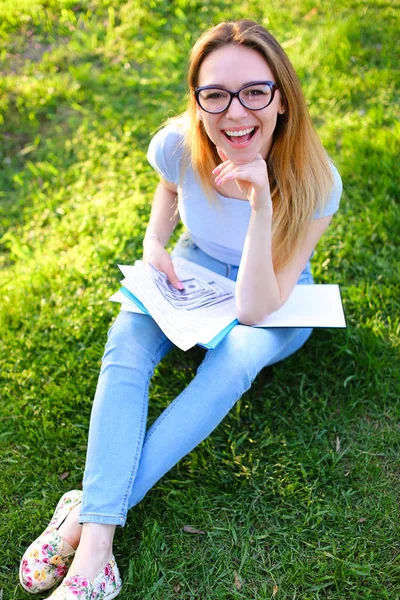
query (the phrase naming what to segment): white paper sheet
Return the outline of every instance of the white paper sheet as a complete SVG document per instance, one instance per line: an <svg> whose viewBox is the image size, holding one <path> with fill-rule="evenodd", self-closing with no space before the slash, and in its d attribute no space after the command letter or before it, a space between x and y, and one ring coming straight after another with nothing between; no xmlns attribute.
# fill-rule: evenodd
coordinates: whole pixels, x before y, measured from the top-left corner
<svg viewBox="0 0 400 600"><path fill-rule="evenodd" d="M289 298L282 308L268 316L268 318L256 327L307 327L346 328L345 318L338 285L330 284L312 284L310 285L297 285Z"/></svg>
<svg viewBox="0 0 400 600"><path fill-rule="evenodd" d="M121 309L124 310L141 314L147 314L136 305L127 298L121 291L118 291L112 295L108 300L114 302L121 304Z"/></svg>

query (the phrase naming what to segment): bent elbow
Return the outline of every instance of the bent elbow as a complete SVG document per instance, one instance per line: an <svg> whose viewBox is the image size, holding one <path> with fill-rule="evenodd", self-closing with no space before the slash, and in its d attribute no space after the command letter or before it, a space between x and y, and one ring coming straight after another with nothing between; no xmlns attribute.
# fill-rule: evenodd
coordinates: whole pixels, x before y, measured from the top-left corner
<svg viewBox="0 0 400 600"><path fill-rule="evenodd" d="M237 315L237 319L240 325L251 326L255 324L256 323L253 323L251 319L249 319L247 315L242 314L238 313Z"/></svg>
<svg viewBox="0 0 400 600"><path fill-rule="evenodd" d="M285 303L281 302L276 306L270 307L265 311L253 311L243 310L237 309L237 318L240 324L250 326L258 325L264 322L270 315L276 311Z"/></svg>
<svg viewBox="0 0 400 600"><path fill-rule="evenodd" d="M248 312L242 311L238 311L237 316L238 321L242 325L250 326L257 325L261 323L266 320L270 313L265 313L259 314Z"/></svg>

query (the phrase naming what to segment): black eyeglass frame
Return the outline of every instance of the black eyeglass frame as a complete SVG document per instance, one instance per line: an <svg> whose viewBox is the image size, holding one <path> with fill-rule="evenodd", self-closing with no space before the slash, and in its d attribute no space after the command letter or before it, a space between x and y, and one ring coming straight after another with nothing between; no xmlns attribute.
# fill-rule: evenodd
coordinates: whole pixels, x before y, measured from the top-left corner
<svg viewBox="0 0 400 600"><path fill-rule="evenodd" d="M236 97L243 107L249 110L256 111L262 110L268 107L272 102L274 98L275 92L279 89L276 83L272 81L256 81L247 84L236 92L233 92L223 87L212 85L197 87L194 89L194 93L197 103L201 109L210 114L219 114L226 111L230 106L234 97ZM265 106L258 108L252 108L246 105L242 100L239 95L243 90L249 87L255 86L257 85L268 85L271 91L271 95L269 101ZM221 90L227 92L230 96L229 102L223 110L217 111L211 111L204 108L201 103L199 98L200 92L209 89Z"/></svg>

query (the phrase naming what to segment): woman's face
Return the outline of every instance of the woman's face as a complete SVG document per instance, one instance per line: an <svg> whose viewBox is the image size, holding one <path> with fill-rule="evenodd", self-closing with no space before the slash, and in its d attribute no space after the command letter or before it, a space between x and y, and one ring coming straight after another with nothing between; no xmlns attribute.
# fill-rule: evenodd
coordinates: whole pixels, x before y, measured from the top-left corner
<svg viewBox="0 0 400 600"><path fill-rule="evenodd" d="M229 160L238 164L243 164L252 161L259 153L266 159L272 144L272 138L277 120L277 115L283 112L280 93L276 91L272 104L261 110L253 111L244 107L235 96L228 109L218 114L210 114L198 107L199 116L202 120L206 131L209 137L215 145L223 150ZM243 46L227 45L216 50L206 57L200 68L198 86L213 85L224 88L235 93L248 83L263 81L275 81L272 72L264 58L255 50ZM239 137L236 133L244 131L245 135ZM233 133L237 135L228 135Z"/></svg>

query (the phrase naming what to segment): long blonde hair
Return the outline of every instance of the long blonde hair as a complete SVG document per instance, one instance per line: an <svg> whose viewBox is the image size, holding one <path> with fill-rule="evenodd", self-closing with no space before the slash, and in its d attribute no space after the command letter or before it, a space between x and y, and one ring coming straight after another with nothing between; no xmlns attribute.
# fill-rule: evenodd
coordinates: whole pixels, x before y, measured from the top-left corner
<svg viewBox="0 0 400 600"><path fill-rule="evenodd" d="M262 55L272 72L276 83L280 91L284 114L278 116L271 149L266 159L273 205L272 252L275 269L282 268L299 248L304 238L306 230L316 210L321 209L328 198L333 185L333 176L327 155L314 129L297 75L285 52L272 35L263 27L251 20L243 20L236 22L224 22L208 30L198 39L191 51L188 75L189 99L185 116L188 123L185 134L185 143L194 171L198 173L208 198L212 192L210 173L220 161L215 146L209 138L197 114L194 90L199 84L199 72L204 59L215 50L229 44L251 48Z"/></svg>

